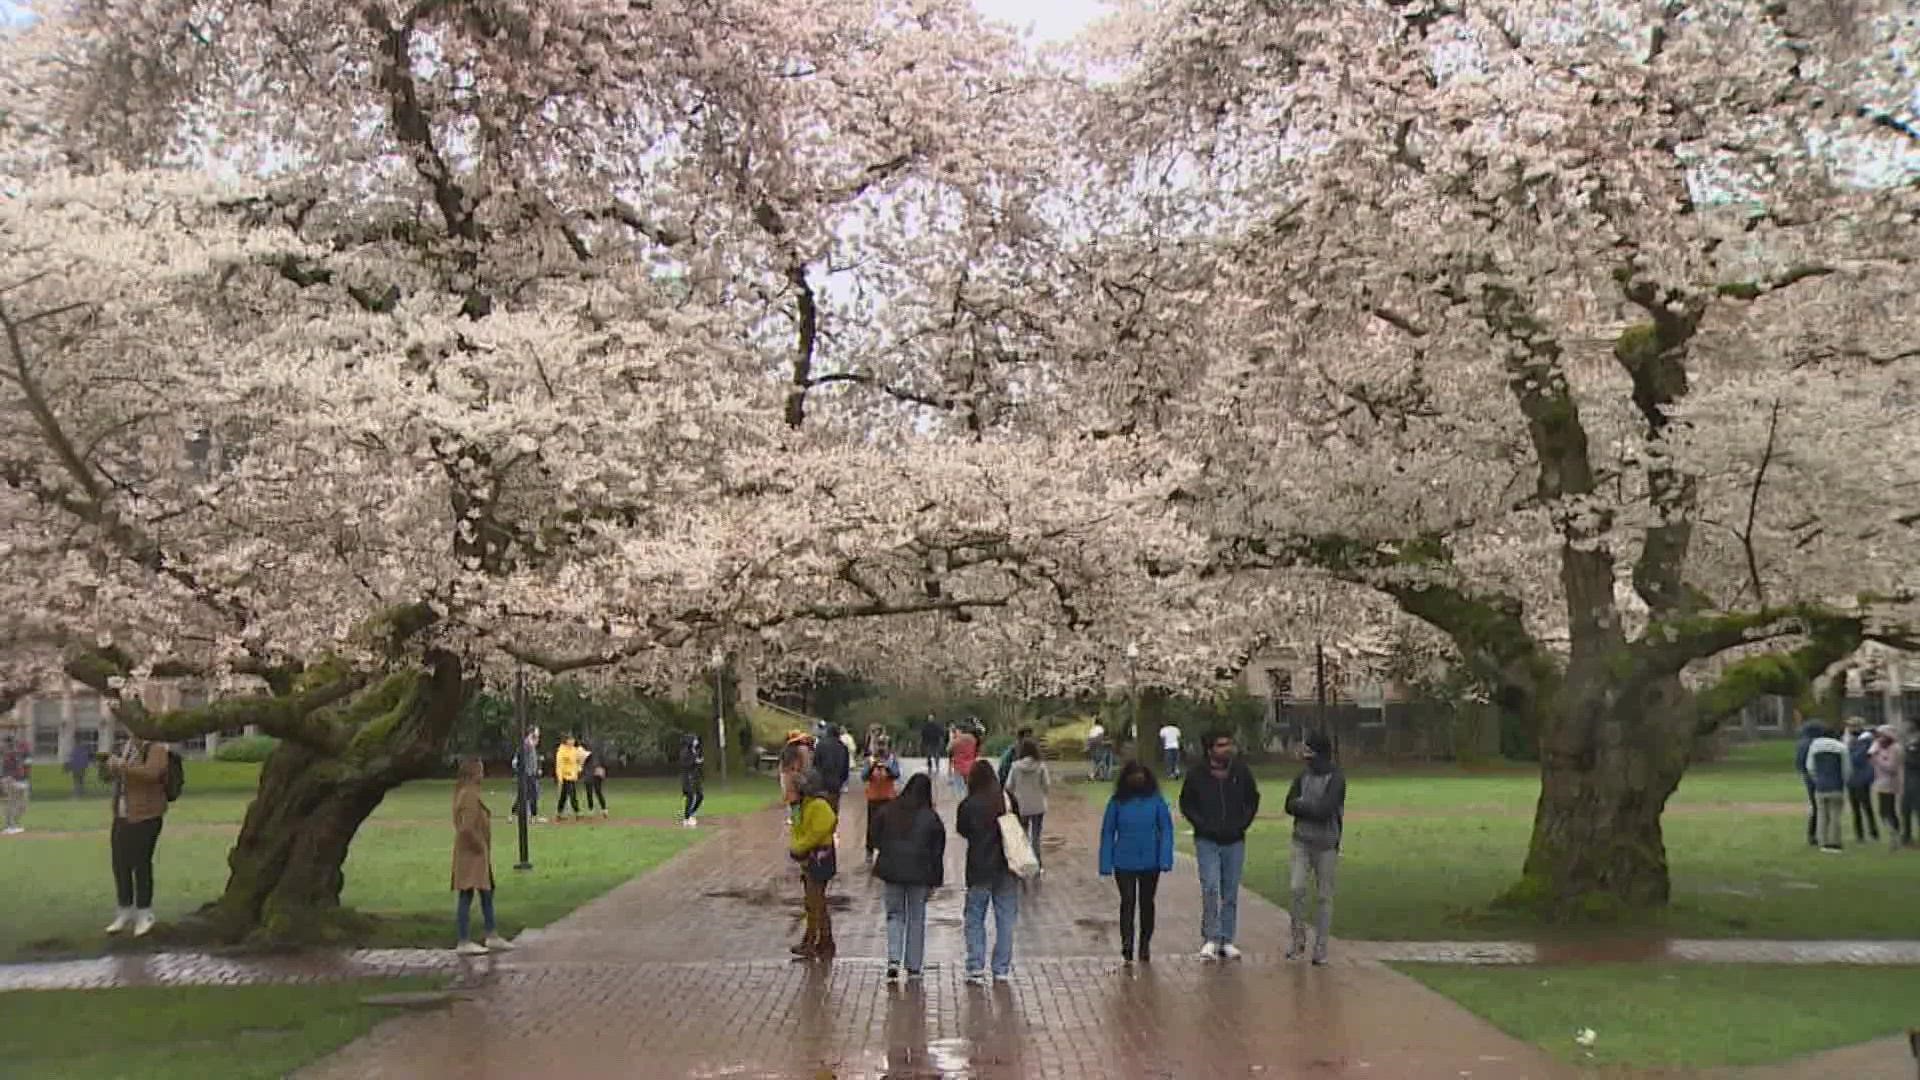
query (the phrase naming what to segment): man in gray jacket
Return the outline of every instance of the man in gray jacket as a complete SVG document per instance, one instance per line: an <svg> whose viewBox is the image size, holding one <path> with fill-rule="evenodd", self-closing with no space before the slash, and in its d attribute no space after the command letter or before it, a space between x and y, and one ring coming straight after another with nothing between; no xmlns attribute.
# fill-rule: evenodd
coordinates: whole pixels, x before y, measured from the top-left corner
<svg viewBox="0 0 1920 1080"><path fill-rule="evenodd" d="M1297 959L1306 952L1307 880L1310 871L1317 885L1318 900L1312 961L1316 966L1327 963L1337 859L1341 842L1346 785L1343 774L1334 761L1332 742L1326 734L1314 731L1305 740L1306 769L1294 781L1285 799L1285 811L1294 818L1291 848L1290 882L1292 898L1290 915L1291 939L1286 958Z"/></svg>

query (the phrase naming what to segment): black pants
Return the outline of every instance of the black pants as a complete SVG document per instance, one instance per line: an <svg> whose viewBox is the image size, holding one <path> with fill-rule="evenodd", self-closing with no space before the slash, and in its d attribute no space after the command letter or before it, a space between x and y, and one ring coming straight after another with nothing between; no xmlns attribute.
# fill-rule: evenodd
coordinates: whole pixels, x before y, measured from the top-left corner
<svg viewBox="0 0 1920 1080"><path fill-rule="evenodd" d="M1864 841L1870 833L1873 839L1878 840L1880 835L1873 805L1873 795L1870 788L1848 788L1853 828L1857 841Z"/></svg>
<svg viewBox="0 0 1920 1080"><path fill-rule="evenodd" d="M590 812L595 808L596 800L600 809L605 811L607 806L604 794L604 777L591 776L584 780L587 797L587 808Z"/></svg>
<svg viewBox="0 0 1920 1080"><path fill-rule="evenodd" d="M697 813L704 801L703 785L683 783L683 820L693 818Z"/></svg>
<svg viewBox="0 0 1920 1080"><path fill-rule="evenodd" d="M877 851L879 835L878 830L883 811L891 800L881 800L867 802L867 811L865 837L865 851L870 855Z"/></svg>
<svg viewBox="0 0 1920 1080"><path fill-rule="evenodd" d="M130 822L117 818L113 821L110 836L111 860L118 906L148 909L152 906L154 887L153 857L164 819L156 817L138 822Z"/></svg>
<svg viewBox="0 0 1920 1080"><path fill-rule="evenodd" d="M1900 797L1892 792L1880 792L1874 794L1880 820L1886 823L1889 840L1898 837L1900 824L1899 805ZM1873 838L1878 839L1877 831ZM1872 820L1871 814L1868 820Z"/></svg>
<svg viewBox="0 0 1920 1080"><path fill-rule="evenodd" d="M580 813L578 794L578 780L562 780L560 786L560 791L556 801L556 815L565 814L570 801L574 815Z"/></svg>
<svg viewBox="0 0 1920 1080"><path fill-rule="evenodd" d="M1900 835L1903 844L1911 844L1914 840L1914 827L1916 816L1920 816L1920 776L1909 772L1905 778L1905 785L1899 799Z"/></svg>
<svg viewBox="0 0 1920 1080"><path fill-rule="evenodd" d="M1138 948L1143 955L1149 951L1155 923L1155 902L1160 875L1158 871L1138 872L1116 871L1114 876L1120 892L1120 928L1123 956L1131 959L1135 954L1135 937L1136 907L1138 912Z"/></svg>

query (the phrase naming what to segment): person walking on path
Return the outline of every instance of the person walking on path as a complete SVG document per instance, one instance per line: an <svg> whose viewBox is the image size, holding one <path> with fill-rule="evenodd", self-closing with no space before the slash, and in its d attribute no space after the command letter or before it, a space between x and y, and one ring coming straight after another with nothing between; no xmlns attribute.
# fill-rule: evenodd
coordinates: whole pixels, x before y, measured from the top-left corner
<svg viewBox="0 0 1920 1080"><path fill-rule="evenodd" d="M1085 747L1089 763L1089 779L1098 781L1109 778L1111 766L1111 748L1105 727L1097 719L1091 724L1086 738Z"/></svg>
<svg viewBox="0 0 1920 1080"><path fill-rule="evenodd" d="M823 794L828 800L836 816L840 813L842 794L850 779L851 761L848 740L836 725L826 724L814 748L812 760L814 769L818 771L824 787Z"/></svg>
<svg viewBox="0 0 1920 1080"><path fill-rule="evenodd" d="M1238 892L1244 868L1246 833L1259 810L1259 790L1250 769L1236 756L1233 735L1218 730L1205 736L1206 759L1202 766L1187 773L1179 800L1181 812L1193 829L1202 896L1201 930L1203 941L1200 956L1204 959L1239 959L1241 952L1234 944L1237 928Z"/></svg>
<svg viewBox="0 0 1920 1080"><path fill-rule="evenodd" d="M565 820L569 803L576 819L581 816L578 793L581 770L582 753L573 735L565 735L556 752L554 762L556 779L559 783L559 792L556 802L556 820Z"/></svg>
<svg viewBox="0 0 1920 1080"><path fill-rule="evenodd" d="M85 797L85 778L94 756L79 739L75 737L64 768L71 775L73 786L73 796L77 799Z"/></svg>
<svg viewBox="0 0 1920 1080"><path fill-rule="evenodd" d="M1889 848L1897 851L1902 845L1899 816L1899 807L1906 777L1905 756L1892 725L1880 725L1872 735L1873 743L1869 756L1870 789L1880 816L1887 823Z"/></svg>
<svg viewBox="0 0 1920 1080"><path fill-rule="evenodd" d="M979 744L975 735L966 729L955 730L949 742L953 783L956 793L970 789L973 766L978 759Z"/></svg>
<svg viewBox="0 0 1920 1080"><path fill-rule="evenodd" d="M869 809L878 825L870 833L879 845L873 871L884 884L887 939L887 979L897 979L903 964L908 979L920 979L924 963L927 897L931 890L944 884L945 827L933 806L931 779L924 773L910 777L899 797L884 805L878 814Z"/></svg>
<svg viewBox="0 0 1920 1080"><path fill-rule="evenodd" d="M1172 871L1174 852L1174 827L1169 807L1159 791L1153 772L1143 762L1131 761L1123 765L1103 817L1099 846L1099 874L1114 877L1120 893L1119 923L1123 963L1150 962L1155 920L1155 901L1160 875Z"/></svg>
<svg viewBox="0 0 1920 1080"><path fill-rule="evenodd" d="M1817 830L1819 845L1826 852L1837 853L1842 850L1842 820L1846 805L1846 791L1850 760L1845 744L1821 729L1821 734L1809 744L1807 770L1814 786Z"/></svg>
<svg viewBox="0 0 1920 1080"><path fill-rule="evenodd" d="M589 814L594 811L597 803L602 819L610 817L604 793L604 784L607 773L606 756L603 752L583 742L580 768L583 786L586 793L586 807Z"/></svg>
<svg viewBox="0 0 1920 1080"><path fill-rule="evenodd" d="M497 932L494 902L494 879L491 867L491 814L481 798L482 762L477 757L467 757L460 762L452 803L454 838L451 885L458 898L456 906L457 953L461 955L484 955L491 951L510 951L514 946ZM484 943L471 937L471 904L477 892L482 910Z"/></svg>
<svg viewBox="0 0 1920 1080"><path fill-rule="evenodd" d="M1033 728L1024 726L1018 729L1015 737L1007 746L1003 752L998 767L998 775L1003 786L1007 784L1013 764L1018 757L1022 744L1034 737Z"/></svg>
<svg viewBox="0 0 1920 1080"><path fill-rule="evenodd" d="M1181 743L1182 733L1178 726L1170 721L1159 730L1158 734L1169 779L1179 779L1181 775Z"/></svg>
<svg viewBox="0 0 1920 1080"><path fill-rule="evenodd" d="M991 978L1004 982L1010 980L1019 904L1018 881L1006 861L999 820L1007 811L1007 804L990 762L975 759L967 776L968 792L956 811L956 832L967 841L964 923L966 980L972 985L986 984L989 975L986 938L987 913L990 906L994 915L995 931L991 961Z"/></svg>
<svg viewBox="0 0 1920 1080"><path fill-rule="evenodd" d="M168 804L166 785L170 751L166 743L129 737L119 754L104 766L113 785L110 849L118 910L115 918L106 929L107 934L117 934L131 927L135 937L145 936L153 928L154 856Z"/></svg>
<svg viewBox="0 0 1920 1080"><path fill-rule="evenodd" d="M683 796L683 808L682 827L697 828L697 814L704 801L704 755L699 737L692 734L683 734L679 761L681 785Z"/></svg>
<svg viewBox="0 0 1920 1080"><path fill-rule="evenodd" d="M1327 963L1337 864L1341 844L1346 786L1344 775L1335 762L1332 740L1323 732L1311 732L1304 741L1305 769L1293 782L1284 802L1286 812L1294 818L1291 845L1290 884L1291 895L1289 960L1305 954L1308 907L1307 878L1311 871L1317 893L1312 961L1316 966Z"/></svg>
<svg viewBox="0 0 1920 1080"><path fill-rule="evenodd" d="M1018 756L1004 773L1006 794L1012 802L1035 856L1039 860L1044 819L1048 809L1048 796L1051 783L1050 772L1042 757L1037 741L1028 736L1017 745Z"/></svg>
<svg viewBox="0 0 1920 1080"><path fill-rule="evenodd" d="M946 754L946 730L930 712L920 730L921 752L927 758L927 774L937 774L939 762Z"/></svg>
<svg viewBox="0 0 1920 1080"><path fill-rule="evenodd" d="M1850 768L1847 793L1856 842L1864 843L1870 835L1876 842L1880 837L1874 806L1873 789L1875 775L1871 757L1875 742L1875 734L1865 731L1861 723L1857 720L1848 722L1845 741L1850 755Z"/></svg>
<svg viewBox="0 0 1920 1080"><path fill-rule="evenodd" d="M801 942L792 949L795 958L801 960L831 959L835 951L827 893L828 886L837 871L834 837L838 818L827 796L825 781L817 770L809 769L798 778L797 785L801 800L790 830L789 854L800 865L803 878L805 929Z"/></svg>
<svg viewBox="0 0 1920 1080"><path fill-rule="evenodd" d="M1818 846L1818 812L1814 781L1810 771L1809 754L1813 742L1825 734L1824 726L1816 721L1806 721L1803 725L1796 745L1794 762L1796 771L1803 783L1809 809L1806 826L1807 842L1809 846Z"/></svg>
<svg viewBox="0 0 1920 1080"><path fill-rule="evenodd" d="M0 834L17 835L25 832L23 822L30 800L30 760L26 749L9 733L0 744L0 800L4 800L4 826L0 828Z"/></svg>
<svg viewBox="0 0 1920 1080"><path fill-rule="evenodd" d="M878 847L878 829L883 810L896 798L901 772L899 761L892 752L890 738L883 734L876 737L870 754L861 771L867 808L865 847L866 860L871 862L875 859Z"/></svg>

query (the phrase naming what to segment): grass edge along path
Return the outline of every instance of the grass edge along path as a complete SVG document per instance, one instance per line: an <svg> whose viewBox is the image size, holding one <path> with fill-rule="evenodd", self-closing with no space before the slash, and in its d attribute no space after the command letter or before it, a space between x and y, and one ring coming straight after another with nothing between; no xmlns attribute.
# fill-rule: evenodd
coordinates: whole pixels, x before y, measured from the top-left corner
<svg viewBox="0 0 1920 1080"><path fill-rule="evenodd" d="M1389 965L1516 1037L1537 1044L1561 1059L1582 1066L1695 1069L1771 1064L1903 1032L1916 1018L1913 1002L1920 999L1920 967L1873 967L1842 965L1721 965L1674 963L1602 964L1574 966L1487 966L1396 963ZM1584 1047L1576 1037L1589 1028L1595 1037Z"/></svg>
<svg viewBox="0 0 1920 1080"><path fill-rule="evenodd" d="M26 1080L263 1080L284 1076L331 1053L395 1014L393 1010L360 1003L369 994L438 989L448 982L444 977L410 977L306 984L217 987L147 987L77 991L18 991L0 994L0 1059L6 1076Z"/></svg>

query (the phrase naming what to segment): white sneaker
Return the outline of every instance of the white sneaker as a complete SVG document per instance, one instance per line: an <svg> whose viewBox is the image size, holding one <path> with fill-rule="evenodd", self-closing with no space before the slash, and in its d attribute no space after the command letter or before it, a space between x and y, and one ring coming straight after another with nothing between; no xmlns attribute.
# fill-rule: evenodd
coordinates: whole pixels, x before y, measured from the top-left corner
<svg viewBox="0 0 1920 1080"><path fill-rule="evenodd" d="M698 828L698 822L697 817L691 817L686 819L686 827L691 828Z"/></svg>
<svg viewBox="0 0 1920 1080"><path fill-rule="evenodd" d="M494 933L486 938L484 944L486 951L512 951L516 946L507 939Z"/></svg>
<svg viewBox="0 0 1920 1080"><path fill-rule="evenodd" d="M1214 960L1220 958L1220 951L1217 945L1211 941L1207 941L1199 951L1199 957L1203 960Z"/></svg>
<svg viewBox="0 0 1920 1080"><path fill-rule="evenodd" d="M128 929L133 923L135 915L134 908L118 908L115 919L105 927L105 934L116 935Z"/></svg>
<svg viewBox="0 0 1920 1080"><path fill-rule="evenodd" d="M965 977L965 982L970 985L980 986L989 984L991 978L986 971L968 973Z"/></svg>
<svg viewBox="0 0 1920 1080"><path fill-rule="evenodd" d="M1242 956L1242 952L1234 945L1229 942L1220 946L1220 955L1223 960L1239 960Z"/></svg>
<svg viewBox="0 0 1920 1080"><path fill-rule="evenodd" d="M16 835L24 833L26 831L23 826L16 825L8 827L3 830L0 830L0 834L7 835Z"/></svg>
<svg viewBox="0 0 1920 1080"><path fill-rule="evenodd" d="M489 951L487 946L471 940L464 940L459 942L454 951L460 956L473 956L486 955Z"/></svg>
<svg viewBox="0 0 1920 1080"><path fill-rule="evenodd" d="M142 937L151 932L156 923L155 917L150 909L140 909L136 914L133 926L133 936Z"/></svg>

